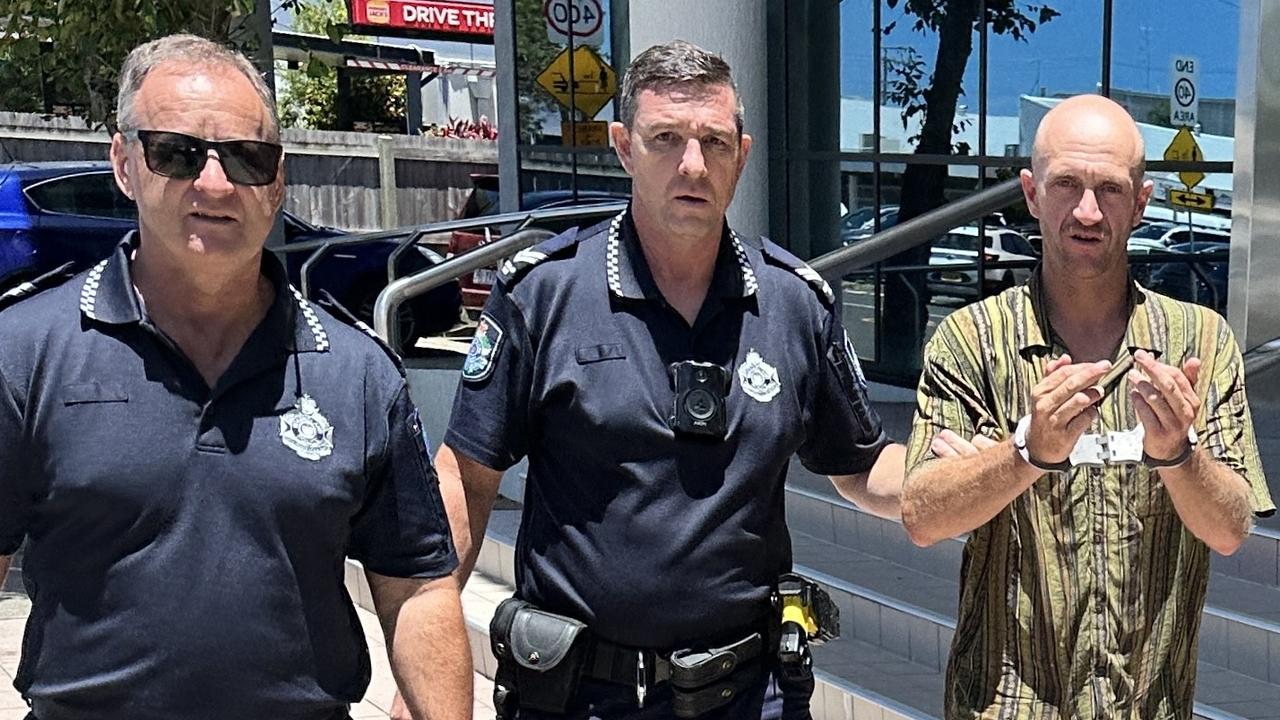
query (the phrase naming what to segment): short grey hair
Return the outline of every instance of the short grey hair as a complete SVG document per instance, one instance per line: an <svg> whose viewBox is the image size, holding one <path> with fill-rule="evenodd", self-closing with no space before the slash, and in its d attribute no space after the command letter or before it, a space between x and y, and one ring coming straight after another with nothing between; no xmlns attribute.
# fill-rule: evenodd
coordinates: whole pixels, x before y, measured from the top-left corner
<svg viewBox="0 0 1280 720"><path fill-rule="evenodd" d="M633 59L624 76L621 98L621 122L628 128L632 128L637 110L638 96L645 90L661 90L684 85L727 86L732 90L735 98L735 122L740 135L744 127L744 109L738 89L732 77L730 66L722 57L686 41L676 40L648 48Z"/></svg>
<svg viewBox="0 0 1280 720"><path fill-rule="evenodd" d="M249 80L268 112L269 119L266 140L278 143L280 130L274 94L254 65L240 52L199 36L183 33L171 35L139 45L129 53L121 69L117 105L117 125L121 132L139 129L135 112L134 100L146 77L155 68L170 62L181 62L198 67L220 66L238 71Z"/></svg>

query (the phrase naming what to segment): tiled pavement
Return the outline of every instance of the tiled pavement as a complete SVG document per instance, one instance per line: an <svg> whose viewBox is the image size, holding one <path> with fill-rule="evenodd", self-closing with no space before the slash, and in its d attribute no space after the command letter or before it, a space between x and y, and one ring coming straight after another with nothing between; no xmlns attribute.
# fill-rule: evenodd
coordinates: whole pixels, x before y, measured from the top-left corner
<svg viewBox="0 0 1280 720"><path fill-rule="evenodd" d="M24 720L28 708L12 685L13 677L17 669L23 630L30 605L26 597L19 593L5 592L0 594L0 720ZM365 699L351 710L352 720L366 720L388 718L388 713L395 689L381 629L374 614L362 608L357 608L370 649L372 664L372 679ZM491 705L492 683L477 672L475 676L475 717L479 720L493 717L494 713Z"/></svg>

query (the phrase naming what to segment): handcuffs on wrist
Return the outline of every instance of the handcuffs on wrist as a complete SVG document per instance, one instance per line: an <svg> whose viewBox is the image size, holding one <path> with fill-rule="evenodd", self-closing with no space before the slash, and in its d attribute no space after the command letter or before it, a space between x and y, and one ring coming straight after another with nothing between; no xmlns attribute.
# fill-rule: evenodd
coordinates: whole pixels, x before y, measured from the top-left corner
<svg viewBox="0 0 1280 720"><path fill-rule="evenodd" d="M1110 464L1133 465L1141 464L1152 469L1169 468L1179 466L1188 460L1198 444L1198 437L1193 426L1188 429L1188 443L1176 457L1166 459L1150 457L1143 449L1145 430L1141 423L1129 431L1084 434L1077 441L1067 459L1056 463L1044 462L1033 457L1027 447L1027 436L1031 421L1030 414L1019 419L1014 433L1013 443L1020 456L1033 467L1044 472L1066 473L1079 466L1103 467Z"/></svg>

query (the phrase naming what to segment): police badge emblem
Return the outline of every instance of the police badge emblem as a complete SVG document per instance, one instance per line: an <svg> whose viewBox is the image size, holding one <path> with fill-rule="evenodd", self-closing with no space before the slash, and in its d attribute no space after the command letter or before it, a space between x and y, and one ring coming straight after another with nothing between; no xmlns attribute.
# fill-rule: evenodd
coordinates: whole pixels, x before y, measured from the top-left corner
<svg viewBox="0 0 1280 720"><path fill-rule="evenodd" d="M306 460L317 461L331 454L333 447L333 427L320 411L315 400L305 393L296 401L295 406L280 417L280 436L284 445Z"/></svg>
<svg viewBox="0 0 1280 720"><path fill-rule="evenodd" d="M771 401L780 391L781 387L777 370L766 362L755 350L751 349L737 372L741 387L752 398L760 402L766 403Z"/></svg>
<svg viewBox="0 0 1280 720"><path fill-rule="evenodd" d="M500 325L488 314L482 314L462 368L462 379L469 381L480 381L486 379L493 371L498 352L504 336L504 332Z"/></svg>

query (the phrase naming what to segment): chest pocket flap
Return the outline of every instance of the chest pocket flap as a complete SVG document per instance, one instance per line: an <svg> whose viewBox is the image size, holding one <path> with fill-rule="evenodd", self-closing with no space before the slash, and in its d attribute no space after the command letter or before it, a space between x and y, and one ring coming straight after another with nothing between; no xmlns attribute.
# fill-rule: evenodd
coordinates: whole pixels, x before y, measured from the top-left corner
<svg viewBox="0 0 1280 720"><path fill-rule="evenodd" d="M588 364L608 360L625 359L626 355L622 344L616 343L580 347L576 348L576 357L578 364Z"/></svg>
<svg viewBox="0 0 1280 720"><path fill-rule="evenodd" d="M128 402L128 395L124 387L118 383L102 383L98 381L91 381L87 382L65 384L61 390L61 397L65 406L92 403L105 403Z"/></svg>

